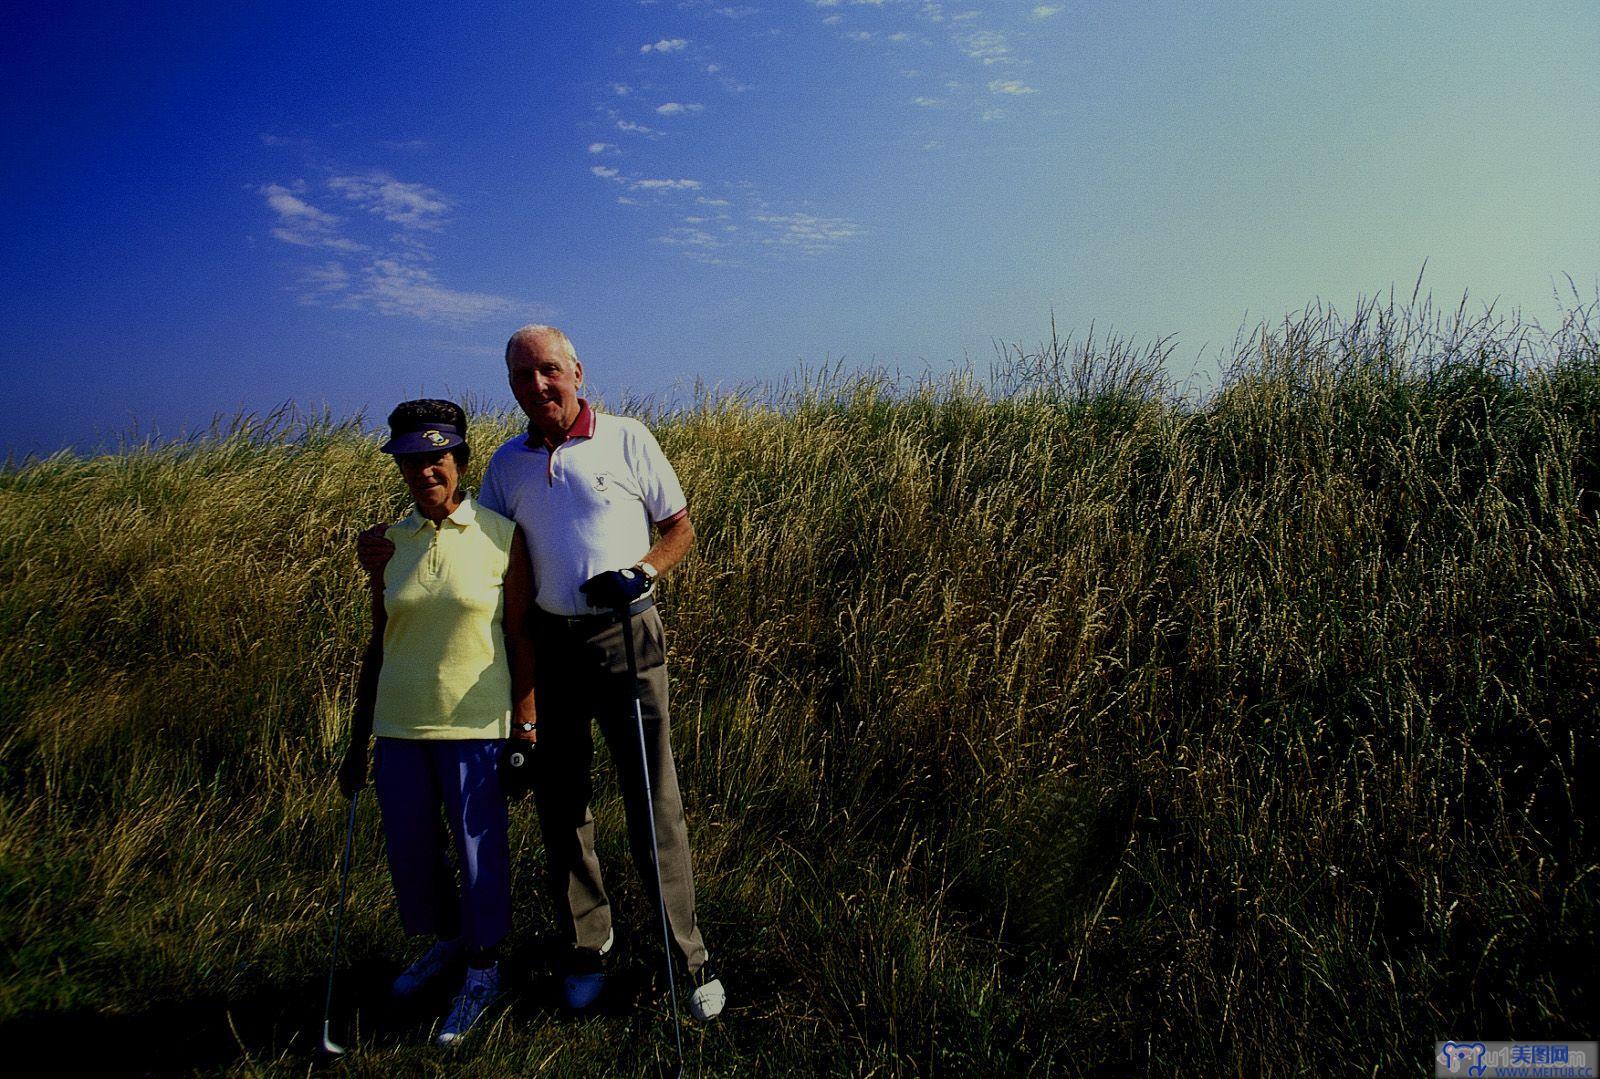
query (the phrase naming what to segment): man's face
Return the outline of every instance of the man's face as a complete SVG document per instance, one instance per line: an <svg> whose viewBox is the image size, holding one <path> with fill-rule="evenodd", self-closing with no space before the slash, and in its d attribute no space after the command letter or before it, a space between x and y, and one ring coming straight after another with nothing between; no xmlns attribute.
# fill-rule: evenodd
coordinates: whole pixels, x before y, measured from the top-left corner
<svg viewBox="0 0 1600 1079"><path fill-rule="evenodd" d="M576 419L579 411L578 391L582 378L582 364L569 358L556 341L542 337L520 339L512 348L507 359L509 385L517 402L535 426L547 437L559 438Z"/></svg>

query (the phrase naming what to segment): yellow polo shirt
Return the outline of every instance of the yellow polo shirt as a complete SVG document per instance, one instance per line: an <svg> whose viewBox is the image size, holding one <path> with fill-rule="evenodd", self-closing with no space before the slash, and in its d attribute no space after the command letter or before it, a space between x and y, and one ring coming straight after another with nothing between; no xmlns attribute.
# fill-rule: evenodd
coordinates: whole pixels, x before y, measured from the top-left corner
<svg viewBox="0 0 1600 1079"><path fill-rule="evenodd" d="M386 531L396 550L384 571L384 600L387 616L373 730L379 736L416 739L503 739L510 733L511 677L502 625L505 580L515 523L465 497L460 506L437 526L416 511Z"/></svg>

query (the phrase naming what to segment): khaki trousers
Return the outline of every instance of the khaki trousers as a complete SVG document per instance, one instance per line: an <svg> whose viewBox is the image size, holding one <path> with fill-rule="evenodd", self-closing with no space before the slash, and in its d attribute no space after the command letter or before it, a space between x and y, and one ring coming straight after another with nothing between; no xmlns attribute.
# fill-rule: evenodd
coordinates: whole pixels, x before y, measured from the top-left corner
<svg viewBox="0 0 1600 1079"><path fill-rule="evenodd" d="M630 684L621 624L615 620L577 625L554 616L535 613L536 701L539 723L535 771L535 799L547 856L557 924L570 944L599 951L611 933L611 910L594 849L595 822L591 811L593 740L591 720L597 721L619 774L634 861L651 904L651 925L658 919L650 838L640 767L640 741L633 706L635 687L641 702L662 887L672 937L685 968L693 973L705 962L706 949L697 926L687 830L671 747L664 633L659 613L652 607L631 617L638 670L637 684Z"/></svg>

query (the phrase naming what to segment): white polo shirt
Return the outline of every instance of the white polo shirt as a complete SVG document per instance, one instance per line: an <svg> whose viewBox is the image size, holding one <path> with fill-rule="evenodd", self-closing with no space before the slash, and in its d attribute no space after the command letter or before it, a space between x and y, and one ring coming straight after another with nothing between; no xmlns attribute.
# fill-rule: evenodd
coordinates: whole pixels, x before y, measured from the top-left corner
<svg viewBox="0 0 1600 1079"><path fill-rule="evenodd" d="M484 506L516 521L524 529L535 579L537 605L550 613L569 616L604 613L589 605L579 587L597 573L633 566L650 551L652 524L666 524L688 512L686 500L677 477L654 436L636 419L597 413L580 398L580 412L565 440L554 447L541 441L536 430L509 440L496 450L487 468L478 500Z"/></svg>

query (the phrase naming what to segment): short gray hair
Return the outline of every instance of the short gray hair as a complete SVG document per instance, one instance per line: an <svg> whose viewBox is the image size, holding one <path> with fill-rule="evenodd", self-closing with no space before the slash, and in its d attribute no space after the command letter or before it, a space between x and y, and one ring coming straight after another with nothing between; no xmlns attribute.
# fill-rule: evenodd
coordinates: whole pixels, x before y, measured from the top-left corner
<svg viewBox="0 0 1600 1079"><path fill-rule="evenodd" d="M578 359L575 349L567 335L557 327L541 324L530 324L522 327L513 333L506 344L505 360L509 364L513 349L519 345L543 338L554 340L565 354L571 363L576 364Z"/></svg>

